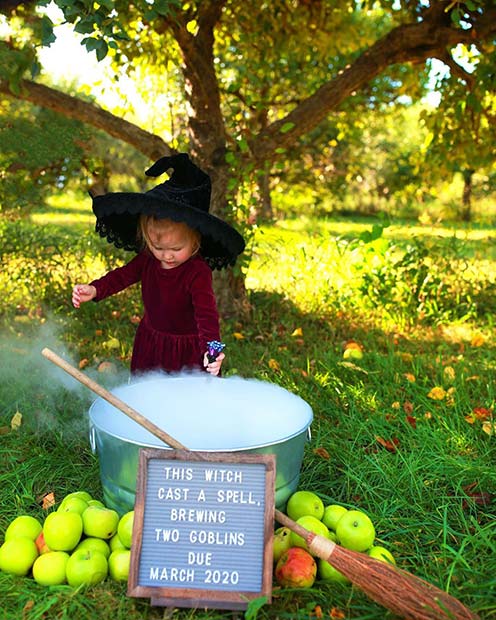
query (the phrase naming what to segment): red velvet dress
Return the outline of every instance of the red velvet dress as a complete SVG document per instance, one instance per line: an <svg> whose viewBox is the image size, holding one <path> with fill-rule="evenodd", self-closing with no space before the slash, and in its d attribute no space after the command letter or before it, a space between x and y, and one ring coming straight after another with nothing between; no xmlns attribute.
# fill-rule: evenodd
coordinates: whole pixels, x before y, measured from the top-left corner
<svg viewBox="0 0 496 620"><path fill-rule="evenodd" d="M98 290L95 301L99 301L122 290L135 283L141 281L142 296L144 307L144 314L136 332L131 363L131 373L137 373L159 369L172 372L187 368L203 369L203 357L207 349L207 341L220 339L218 312L212 286L212 272L207 263L198 254L174 269L163 269L159 261L148 251L143 251L124 266L111 271L101 278L90 283Z"/></svg>

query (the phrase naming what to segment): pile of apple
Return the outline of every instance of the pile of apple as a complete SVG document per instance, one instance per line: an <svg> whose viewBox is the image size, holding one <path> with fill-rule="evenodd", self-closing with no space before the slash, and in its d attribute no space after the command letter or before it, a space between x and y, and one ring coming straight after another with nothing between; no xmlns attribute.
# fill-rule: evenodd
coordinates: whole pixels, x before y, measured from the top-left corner
<svg viewBox="0 0 496 620"><path fill-rule="evenodd" d="M365 553L378 560L395 564L395 559L389 550L374 543L376 535L375 528L370 518L362 511L355 509L349 509L337 504L325 505L320 497L311 491L301 490L292 494L287 502L286 513L288 517L309 531L328 539L348 549ZM304 539L287 527L280 527L275 531L273 543L274 575L276 582L283 587L296 587L311 588L317 579L345 584L350 584L348 578L325 560L313 556Z"/></svg>
<svg viewBox="0 0 496 620"><path fill-rule="evenodd" d="M9 524L5 532L4 541L0 548L0 571L19 576L32 576L37 583L46 586L68 584L73 587L95 584L105 580L108 576L117 581L128 581L134 510L121 516L85 491L76 491L65 496L57 509L47 515L43 523L31 515L20 515Z"/></svg>

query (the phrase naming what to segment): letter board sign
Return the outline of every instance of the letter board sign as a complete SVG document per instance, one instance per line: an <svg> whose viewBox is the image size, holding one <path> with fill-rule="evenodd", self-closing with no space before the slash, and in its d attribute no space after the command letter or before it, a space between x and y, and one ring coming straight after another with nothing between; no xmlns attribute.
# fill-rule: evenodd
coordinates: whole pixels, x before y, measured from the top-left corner
<svg viewBox="0 0 496 620"><path fill-rule="evenodd" d="M272 581L272 548L274 521L275 456L270 454L192 452L180 450L141 449L137 483L128 596L151 598L151 605L200 608L246 609L250 600L264 596L270 601Z"/></svg>

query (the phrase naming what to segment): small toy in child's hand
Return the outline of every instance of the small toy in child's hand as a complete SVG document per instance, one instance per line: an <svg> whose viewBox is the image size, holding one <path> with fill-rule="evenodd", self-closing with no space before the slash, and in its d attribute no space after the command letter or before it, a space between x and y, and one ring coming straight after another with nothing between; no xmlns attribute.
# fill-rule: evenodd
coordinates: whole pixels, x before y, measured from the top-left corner
<svg viewBox="0 0 496 620"><path fill-rule="evenodd" d="M217 359L218 355L222 352L226 345L223 343L214 340L207 343L208 350L207 348L207 358L209 363L213 362Z"/></svg>

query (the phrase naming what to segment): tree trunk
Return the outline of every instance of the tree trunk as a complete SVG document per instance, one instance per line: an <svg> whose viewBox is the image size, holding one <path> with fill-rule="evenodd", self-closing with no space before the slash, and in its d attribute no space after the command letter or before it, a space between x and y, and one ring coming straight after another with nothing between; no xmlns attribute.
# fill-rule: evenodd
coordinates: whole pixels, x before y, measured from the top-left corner
<svg viewBox="0 0 496 620"><path fill-rule="evenodd" d="M464 184L462 198L462 209L461 218L463 222L470 222L471 220L472 214L471 210L472 206L472 184L473 176L475 172L473 169L464 169L463 174Z"/></svg>

